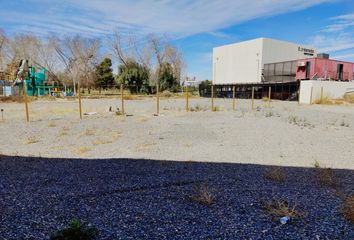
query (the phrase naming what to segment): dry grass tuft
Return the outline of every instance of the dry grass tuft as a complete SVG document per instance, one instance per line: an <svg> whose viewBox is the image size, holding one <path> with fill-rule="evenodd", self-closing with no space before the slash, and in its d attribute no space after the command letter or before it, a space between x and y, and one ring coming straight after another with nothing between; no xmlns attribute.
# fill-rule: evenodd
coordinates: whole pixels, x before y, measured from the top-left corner
<svg viewBox="0 0 354 240"><path fill-rule="evenodd" d="M342 207L342 212L344 216L347 220L353 224L354 224L354 195L352 195L345 200L343 208Z"/></svg>
<svg viewBox="0 0 354 240"><path fill-rule="evenodd" d="M269 180L277 182L283 182L285 181L287 177L287 173L286 172L283 168L279 167L270 167L272 168L267 168L264 174L264 177Z"/></svg>
<svg viewBox="0 0 354 240"><path fill-rule="evenodd" d="M138 98L138 96L137 95L127 94L125 95L123 95L123 99L126 100L137 100Z"/></svg>
<svg viewBox="0 0 354 240"><path fill-rule="evenodd" d="M272 201L264 203L264 208L267 213L274 216L281 217L287 216L291 218L297 219L305 217L306 214L298 209L298 205L296 203L291 205L288 201L284 200L278 200L276 201Z"/></svg>
<svg viewBox="0 0 354 240"><path fill-rule="evenodd" d="M322 186L328 186L333 188L337 188L339 186L340 182L336 175L335 174L334 170L329 168L318 168L316 171L316 179L318 183Z"/></svg>
<svg viewBox="0 0 354 240"><path fill-rule="evenodd" d="M47 125L47 127L55 127L56 125L54 121L49 121Z"/></svg>
<svg viewBox="0 0 354 240"><path fill-rule="evenodd" d="M59 136L61 136L68 135L68 131L71 130L67 127L62 127L59 131Z"/></svg>
<svg viewBox="0 0 354 240"><path fill-rule="evenodd" d="M95 135L95 131L92 129L88 129L88 127L85 131L85 135L87 136L91 136Z"/></svg>
<svg viewBox="0 0 354 240"><path fill-rule="evenodd" d="M345 94L344 97L344 101L348 103L354 103L354 93L350 93L352 94Z"/></svg>
<svg viewBox="0 0 354 240"><path fill-rule="evenodd" d="M157 145L156 143L143 143L145 144L141 144L136 146L136 150L139 151L149 150L151 149Z"/></svg>
<svg viewBox="0 0 354 240"><path fill-rule="evenodd" d="M215 202L215 198L211 191L210 190L207 183L203 184L194 185L193 190L194 193L190 198L191 201L203 204L210 206Z"/></svg>
<svg viewBox="0 0 354 240"><path fill-rule="evenodd" d="M32 137L28 137L27 140L27 144L32 144L37 143L40 141L34 136L30 136Z"/></svg>
<svg viewBox="0 0 354 240"><path fill-rule="evenodd" d="M90 147L82 146L84 147L80 147L75 151L79 154L83 154L87 153L93 149Z"/></svg>

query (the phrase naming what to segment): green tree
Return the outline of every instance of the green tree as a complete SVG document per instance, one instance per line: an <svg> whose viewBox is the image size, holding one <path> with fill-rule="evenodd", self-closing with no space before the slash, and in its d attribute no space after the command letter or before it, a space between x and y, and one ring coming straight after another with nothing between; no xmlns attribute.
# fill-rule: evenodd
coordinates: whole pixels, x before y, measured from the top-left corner
<svg viewBox="0 0 354 240"><path fill-rule="evenodd" d="M143 93L149 92L149 82L150 72L148 68L143 66L135 61L130 59L125 63L127 64L121 64L119 67L119 72L117 77L118 83L122 83L126 85L127 85L131 92L145 92Z"/></svg>
<svg viewBox="0 0 354 240"><path fill-rule="evenodd" d="M179 85L173 73L173 69L170 63L163 63L160 69L159 70L159 83L160 89L161 91L168 90L173 91L178 88L176 87Z"/></svg>
<svg viewBox="0 0 354 240"><path fill-rule="evenodd" d="M114 84L114 80L112 66L112 62L110 58L105 58L96 68L96 73L97 77L96 78L95 85L104 88L115 85Z"/></svg>

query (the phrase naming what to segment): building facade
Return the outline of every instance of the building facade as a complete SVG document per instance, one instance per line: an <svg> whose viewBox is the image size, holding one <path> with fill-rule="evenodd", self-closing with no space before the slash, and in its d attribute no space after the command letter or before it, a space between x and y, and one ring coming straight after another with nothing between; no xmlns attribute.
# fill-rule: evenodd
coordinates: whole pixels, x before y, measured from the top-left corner
<svg viewBox="0 0 354 240"><path fill-rule="evenodd" d="M294 61L295 60L309 58L317 56L317 51L312 47L299 44L282 41L266 38L260 38L256 39L219 47L213 49L213 84L218 85L238 84L261 83L265 81L264 76L264 68L265 64ZM289 71L293 75L296 70L291 64ZM288 68L289 66L287 65L284 67Z"/></svg>

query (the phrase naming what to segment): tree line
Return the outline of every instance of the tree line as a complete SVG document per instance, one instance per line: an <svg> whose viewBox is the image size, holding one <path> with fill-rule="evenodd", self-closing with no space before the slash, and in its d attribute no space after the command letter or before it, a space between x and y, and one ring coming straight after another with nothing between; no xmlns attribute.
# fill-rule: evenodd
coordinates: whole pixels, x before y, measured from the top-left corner
<svg viewBox="0 0 354 240"><path fill-rule="evenodd" d="M181 51L165 38L152 35L142 37L131 34L124 34L117 29L103 38L91 38L78 35L60 37L56 36L40 37L30 33L24 33L13 36L7 36L5 32L0 29L0 73L14 75L21 59L28 59L31 66L44 67L47 71L48 83L75 87L77 83L86 88L109 88L116 85L125 84L131 91L145 93L153 92L158 83L161 90L179 91L181 77L185 66ZM116 63L117 74L113 74L113 62Z"/></svg>

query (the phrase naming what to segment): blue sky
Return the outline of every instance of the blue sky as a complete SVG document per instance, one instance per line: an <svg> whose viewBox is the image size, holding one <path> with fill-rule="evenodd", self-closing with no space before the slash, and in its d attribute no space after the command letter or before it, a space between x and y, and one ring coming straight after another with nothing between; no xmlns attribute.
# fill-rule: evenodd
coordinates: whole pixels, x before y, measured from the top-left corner
<svg viewBox="0 0 354 240"><path fill-rule="evenodd" d="M150 33L165 35L172 39L174 44L182 50L187 65L186 74L202 79L211 79L212 53L213 47L259 37L266 37L311 45L320 51L330 53L331 57L348 61L354 61L354 0L228 0L100 0L63 0L59 1L43 0L0 0L0 27L10 36L18 33L29 32L45 37L53 33L58 35L71 34L78 34L90 37L104 37L117 27L126 32L130 32L143 36Z"/></svg>

